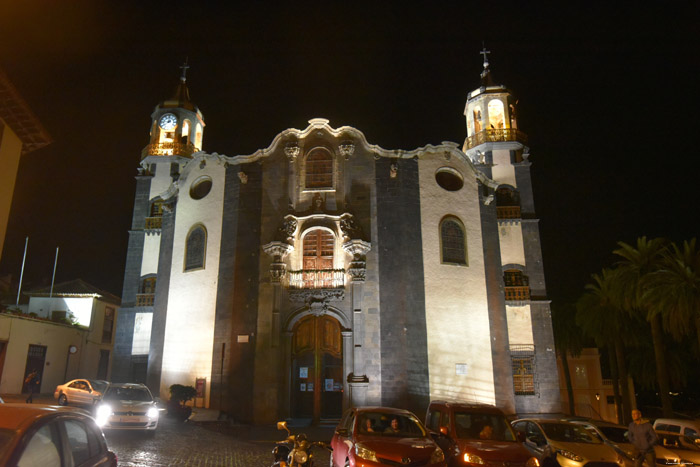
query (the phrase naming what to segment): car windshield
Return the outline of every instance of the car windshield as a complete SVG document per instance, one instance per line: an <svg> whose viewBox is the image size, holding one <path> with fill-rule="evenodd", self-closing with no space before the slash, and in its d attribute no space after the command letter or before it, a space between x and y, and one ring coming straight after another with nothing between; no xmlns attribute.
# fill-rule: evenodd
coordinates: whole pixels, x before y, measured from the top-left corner
<svg viewBox="0 0 700 467"><path fill-rule="evenodd" d="M607 439L615 443L629 443L629 441L626 437L627 430L622 427L600 426L598 428L603 434Z"/></svg>
<svg viewBox="0 0 700 467"><path fill-rule="evenodd" d="M581 426L565 423L541 423L543 429L547 437L554 441L599 444L602 442L591 435L586 429Z"/></svg>
<svg viewBox="0 0 700 467"><path fill-rule="evenodd" d="M455 424L457 437L463 439L477 439L503 441L516 441L516 437L510 425L502 414L494 414L464 411L455 413Z"/></svg>
<svg viewBox="0 0 700 467"><path fill-rule="evenodd" d="M428 436L416 417L412 415L377 412L363 412L358 418L358 432L364 435L377 436L408 437L423 437Z"/></svg>
<svg viewBox="0 0 700 467"><path fill-rule="evenodd" d="M143 401L152 401L152 397L149 391L145 388L121 387L109 387L104 396L104 400Z"/></svg>

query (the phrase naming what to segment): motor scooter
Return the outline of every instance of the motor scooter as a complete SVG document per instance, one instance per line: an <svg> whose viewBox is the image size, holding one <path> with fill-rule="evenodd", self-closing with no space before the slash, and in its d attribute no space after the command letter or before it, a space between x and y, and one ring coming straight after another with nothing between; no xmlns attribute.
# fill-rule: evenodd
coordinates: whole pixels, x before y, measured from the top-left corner
<svg viewBox="0 0 700 467"><path fill-rule="evenodd" d="M272 452L274 456L274 462L271 467L314 467L314 456L313 449L320 447L333 451L328 444L321 442L309 442L305 434L301 433L293 435L287 426L286 421L281 421L276 424L278 430L286 430L288 435L285 440L277 442L275 447Z"/></svg>

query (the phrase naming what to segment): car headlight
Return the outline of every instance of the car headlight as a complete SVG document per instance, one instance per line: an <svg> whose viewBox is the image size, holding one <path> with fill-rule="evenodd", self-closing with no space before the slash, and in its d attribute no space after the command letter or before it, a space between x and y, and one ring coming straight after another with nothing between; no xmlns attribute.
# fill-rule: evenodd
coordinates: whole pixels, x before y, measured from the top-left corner
<svg viewBox="0 0 700 467"><path fill-rule="evenodd" d="M557 453L568 459L573 460L577 462L582 462L584 459L580 456L570 451L562 449L558 450L557 449Z"/></svg>
<svg viewBox="0 0 700 467"><path fill-rule="evenodd" d="M361 444L355 444L355 453L359 458L364 459L370 461L379 462L374 451L365 447Z"/></svg>
<svg viewBox="0 0 700 467"><path fill-rule="evenodd" d="M108 419L112 415L113 411L110 405L106 404L100 404L97 409L95 420L97 425L101 427L105 425Z"/></svg>
<svg viewBox="0 0 700 467"><path fill-rule="evenodd" d="M464 462L474 464L481 464L481 465L485 464L483 460L480 456L467 452L463 453L463 458Z"/></svg>
<svg viewBox="0 0 700 467"><path fill-rule="evenodd" d="M433 452L430 459L430 463L433 464L431 463L443 462L445 459L444 453L441 448L440 448L436 446L436 448Z"/></svg>
<svg viewBox="0 0 700 467"><path fill-rule="evenodd" d="M153 407L149 408L146 414L149 418L153 419L158 418L159 414L159 412L157 408L156 407Z"/></svg>
<svg viewBox="0 0 700 467"><path fill-rule="evenodd" d="M530 457L526 463L526 467L539 467L540 465L539 460L535 457Z"/></svg>

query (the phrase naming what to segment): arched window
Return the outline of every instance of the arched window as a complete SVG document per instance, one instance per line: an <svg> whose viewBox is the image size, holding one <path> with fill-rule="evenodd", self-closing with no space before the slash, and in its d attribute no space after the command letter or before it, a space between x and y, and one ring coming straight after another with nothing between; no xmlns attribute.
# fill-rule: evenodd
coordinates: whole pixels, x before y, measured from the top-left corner
<svg viewBox="0 0 700 467"><path fill-rule="evenodd" d="M335 236L330 232L324 229L314 229L305 235L303 241L303 264L302 279L304 288L324 288L337 286L338 279L333 268L333 263L335 243Z"/></svg>
<svg viewBox="0 0 700 467"><path fill-rule="evenodd" d="M193 227L187 237L186 243L185 260L184 270L187 271L202 269L205 267L206 246L207 236L206 230L202 225L198 225Z"/></svg>
<svg viewBox="0 0 700 467"><path fill-rule="evenodd" d="M516 219L521 217L520 200L520 195L516 190L508 186L501 186L496 191L497 219Z"/></svg>
<svg viewBox="0 0 700 467"><path fill-rule="evenodd" d="M181 133L181 141L184 145L190 142L190 121L186 119L186 120L183 121Z"/></svg>
<svg viewBox="0 0 700 467"><path fill-rule="evenodd" d="M333 158L327 150L320 148L315 148L307 156L305 162L305 187L314 189L329 188L333 188Z"/></svg>
<svg viewBox="0 0 700 467"><path fill-rule="evenodd" d="M498 99L492 99L488 104L488 115L490 127L492 129L501 129L505 128L505 123L504 106L502 101Z"/></svg>
<svg viewBox="0 0 700 467"><path fill-rule="evenodd" d="M461 222L457 218L449 217L443 220L440 225L441 253L442 259L442 263L462 264L467 265L466 235L465 230Z"/></svg>

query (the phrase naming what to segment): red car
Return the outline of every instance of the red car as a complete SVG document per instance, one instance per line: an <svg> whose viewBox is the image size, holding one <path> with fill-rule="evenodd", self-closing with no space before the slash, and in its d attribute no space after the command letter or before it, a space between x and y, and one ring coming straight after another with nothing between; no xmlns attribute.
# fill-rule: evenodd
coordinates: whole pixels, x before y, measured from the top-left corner
<svg viewBox="0 0 700 467"><path fill-rule="evenodd" d="M331 467L367 467L393 465L406 465L432 467L446 467L445 456L442 450L435 442L428 431L414 414L406 410L381 407L350 408L344 415L336 430L331 442L333 450L331 456Z"/></svg>
<svg viewBox="0 0 700 467"><path fill-rule="evenodd" d="M539 461L525 449L502 411L494 406L483 404L432 401L429 406L426 418L426 425L431 432L442 433L444 437L436 439L446 453L450 467L482 465L492 465L516 467L539 467Z"/></svg>

